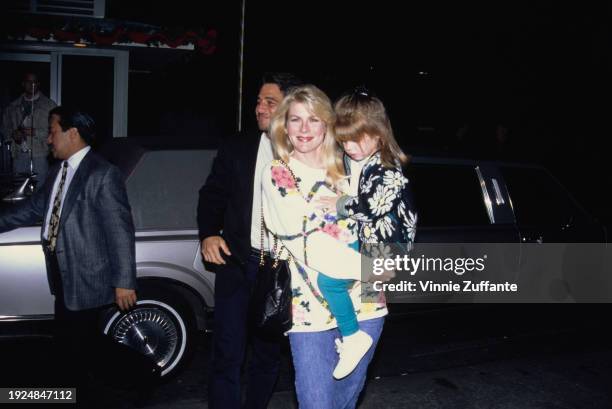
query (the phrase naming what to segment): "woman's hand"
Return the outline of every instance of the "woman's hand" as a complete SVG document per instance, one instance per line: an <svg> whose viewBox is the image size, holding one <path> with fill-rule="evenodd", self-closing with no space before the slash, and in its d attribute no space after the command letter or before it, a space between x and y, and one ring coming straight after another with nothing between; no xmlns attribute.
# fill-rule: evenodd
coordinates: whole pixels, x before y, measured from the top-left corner
<svg viewBox="0 0 612 409"><path fill-rule="evenodd" d="M324 196L315 200L314 203L315 207L326 211L327 210L332 209L330 210L335 211L337 202L340 197L341 196Z"/></svg>

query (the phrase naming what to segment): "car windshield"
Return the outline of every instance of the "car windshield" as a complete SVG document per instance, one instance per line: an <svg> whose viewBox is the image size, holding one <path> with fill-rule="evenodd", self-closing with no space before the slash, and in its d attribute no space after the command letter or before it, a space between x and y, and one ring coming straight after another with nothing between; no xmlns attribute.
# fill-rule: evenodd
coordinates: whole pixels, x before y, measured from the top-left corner
<svg viewBox="0 0 612 409"><path fill-rule="evenodd" d="M198 192L210 172L213 160L216 155L216 150L161 150L145 152L140 159L127 179L126 184L135 224L137 230L148 230L197 229L196 217L198 198Z"/></svg>

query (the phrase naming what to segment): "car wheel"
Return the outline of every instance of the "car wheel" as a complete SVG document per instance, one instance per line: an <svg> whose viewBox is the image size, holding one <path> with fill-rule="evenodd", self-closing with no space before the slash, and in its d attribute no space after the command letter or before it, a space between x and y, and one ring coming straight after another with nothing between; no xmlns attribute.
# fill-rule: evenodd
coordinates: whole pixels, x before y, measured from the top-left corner
<svg viewBox="0 0 612 409"><path fill-rule="evenodd" d="M104 333L120 343L128 346L151 358L160 368L160 374L162 378L166 378L177 371L189 355L192 339L192 320L185 307L177 300L172 297L148 296L144 295L130 311L126 312L115 311L106 321L104 328Z"/></svg>

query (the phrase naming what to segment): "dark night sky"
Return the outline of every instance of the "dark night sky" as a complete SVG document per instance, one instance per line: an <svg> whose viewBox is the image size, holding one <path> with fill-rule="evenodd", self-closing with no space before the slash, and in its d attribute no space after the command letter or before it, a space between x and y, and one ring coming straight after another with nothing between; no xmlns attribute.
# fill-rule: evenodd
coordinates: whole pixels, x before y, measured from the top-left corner
<svg viewBox="0 0 612 409"><path fill-rule="evenodd" d="M277 0L261 2L247 0L244 72L244 125L254 123L252 112L260 75L267 70L289 70L319 86L333 98L360 83L366 83L387 105L397 137L406 146L445 150L452 155L452 140L459 128L467 123L477 146L489 146L482 141L492 135L495 124L502 123L509 127L512 145L511 158L541 162L551 168L578 191L587 189L581 179L593 172L603 172L607 109L606 78L609 72L608 9L583 3L567 5L552 1L507 2L503 4L467 3L369 1L365 3L312 0L304 4ZM211 57L190 55L166 67L159 83L166 84L166 97L198 115L213 117L221 135L236 128L240 2L207 3L199 1L174 0L172 9L143 0L128 2L110 0L108 16L176 27L216 28L219 32L217 53ZM418 127L432 127L434 131L420 132ZM429 75L417 75L420 70Z"/></svg>
<svg viewBox="0 0 612 409"><path fill-rule="evenodd" d="M564 6L552 1L532 1L523 5L513 2L505 6L421 3L407 5L389 1L369 2L361 7L356 3L312 1L302 5L291 5L285 1L273 0L264 2L246 1L245 90L251 99L262 70L289 70L318 85L334 97L352 86L365 82L387 100L391 111L399 112L397 116L420 125L443 122L462 122L464 117L485 115L523 119L556 117L589 116L589 111L599 114L596 104L584 103L604 93L601 82L608 69L607 27L604 11L584 5ZM108 1L108 16L176 27L218 28L219 34L219 52L212 58L193 58L193 67L182 67L198 72L203 82L205 77L223 75L223 81L214 81L218 93L231 96L228 100L236 101L240 2L217 4L181 0L173 1L173 8L149 1L118 2ZM418 76L417 71L426 71L430 75Z"/></svg>
<svg viewBox="0 0 612 409"><path fill-rule="evenodd" d="M364 84L383 100L389 112L397 139L409 153L479 156L543 163L598 215L608 215L612 202L600 199L600 189L607 193L612 187L606 145L608 135L610 54L609 10L605 2L562 2L550 0L499 2L376 1L358 2L312 0L302 2L246 0L243 100L243 127L253 126L255 101L261 75L265 71L291 71L320 87L333 99L356 86ZM205 140L219 140L236 131L239 94L239 60L241 1L173 0L165 3L146 0L106 0L106 19L154 24L177 34L194 29L203 35L211 28L217 29L217 50L212 56L193 51L130 47L129 104L128 135L138 137L155 137L192 144ZM504 125L510 138L501 150L495 139L496 125ZM601 180L599 189L592 188L592 180Z"/></svg>

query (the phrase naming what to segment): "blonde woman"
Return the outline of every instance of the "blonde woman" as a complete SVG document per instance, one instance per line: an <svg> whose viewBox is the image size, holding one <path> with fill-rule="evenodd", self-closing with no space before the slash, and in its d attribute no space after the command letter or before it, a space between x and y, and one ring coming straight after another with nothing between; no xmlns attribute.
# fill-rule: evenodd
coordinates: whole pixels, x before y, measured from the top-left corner
<svg viewBox="0 0 612 409"><path fill-rule="evenodd" d="M266 227L279 244L275 251L281 258L289 258L293 295L293 327L288 333L296 375L295 385L300 408L330 409L335 408L354 408L365 382L366 371L381 333L387 309L383 293L378 297L377 302L361 303L361 255L350 246L357 240L356 224L348 219L339 219L335 209L321 210L314 205L315 199L343 192L346 188L341 152L333 134L335 115L329 98L315 86L310 85L298 88L286 96L271 121L270 133L275 159L264 171L262 176L263 196L263 211ZM350 374L336 381L332 375L338 363L346 353L345 345L340 340L337 321L319 287L320 275L346 280L351 285L347 292L358 323L358 330L366 335L370 343Z"/></svg>

